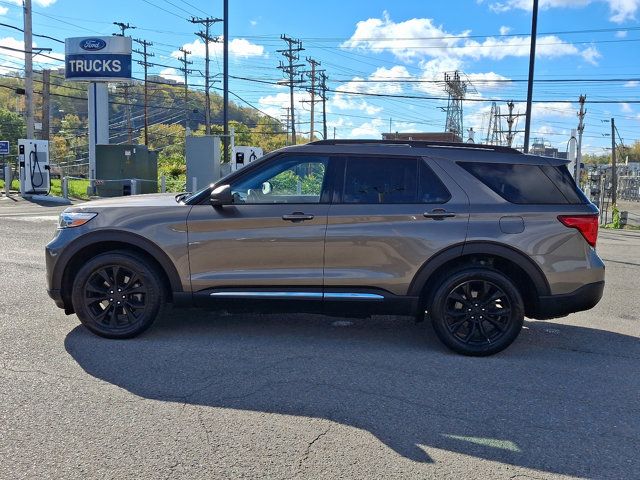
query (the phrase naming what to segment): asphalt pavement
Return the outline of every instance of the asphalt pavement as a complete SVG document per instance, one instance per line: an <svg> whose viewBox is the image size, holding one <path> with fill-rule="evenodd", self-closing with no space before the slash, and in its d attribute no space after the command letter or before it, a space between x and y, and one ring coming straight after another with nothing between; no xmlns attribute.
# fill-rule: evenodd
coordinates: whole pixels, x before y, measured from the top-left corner
<svg viewBox="0 0 640 480"><path fill-rule="evenodd" d="M593 310L550 321L527 321L519 339L507 350L490 358L471 358L454 355L441 346L428 324L416 324L407 317L376 317L367 321L308 315L221 315L199 310L171 311L141 337L127 341L104 340L89 333L74 316L65 316L46 295L43 247L53 235L58 207L45 207L3 199L0 203L0 479L73 478L221 478L377 478L525 479L530 478L640 479L640 232L601 231L598 248L607 265L605 298Z"/></svg>

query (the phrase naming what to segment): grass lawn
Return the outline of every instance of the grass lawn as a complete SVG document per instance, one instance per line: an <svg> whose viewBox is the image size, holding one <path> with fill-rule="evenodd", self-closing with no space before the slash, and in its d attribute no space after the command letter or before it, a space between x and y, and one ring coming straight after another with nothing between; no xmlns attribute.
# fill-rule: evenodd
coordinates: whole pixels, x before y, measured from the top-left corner
<svg viewBox="0 0 640 480"><path fill-rule="evenodd" d="M69 181L69 197L73 199L79 199L88 200L87 189L89 185L89 180L83 179L79 180L73 179ZM62 196L62 190L61 179L51 179L51 190L50 194L54 196ZM11 186L12 190L19 191L19 184L18 180L13 180ZM4 180L0 180L0 190L4 190Z"/></svg>

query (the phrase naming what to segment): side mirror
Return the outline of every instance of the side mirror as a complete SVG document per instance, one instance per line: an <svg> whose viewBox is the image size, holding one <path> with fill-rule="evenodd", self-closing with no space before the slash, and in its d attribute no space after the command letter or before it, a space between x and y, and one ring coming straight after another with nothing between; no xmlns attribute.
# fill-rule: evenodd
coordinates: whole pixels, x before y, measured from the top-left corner
<svg viewBox="0 0 640 480"><path fill-rule="evenodd" d="M267 181L262 184L262 194L267 195L271 193L272 191L272 186L270 182Z"/></svg>
<svg viewBox="0 0 640 480"><path fill-rule="evenodd" d="M221 206L233 204L233 198L230 186L228 185L222 185L215 188L211 193L210 198L210 202L213 207L221 207Z"/></svg>

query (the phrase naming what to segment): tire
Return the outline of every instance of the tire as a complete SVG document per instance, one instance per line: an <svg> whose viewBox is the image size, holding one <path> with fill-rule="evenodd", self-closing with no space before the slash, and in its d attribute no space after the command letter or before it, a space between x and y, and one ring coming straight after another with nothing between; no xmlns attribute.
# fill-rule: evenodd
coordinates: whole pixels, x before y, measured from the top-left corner
<svg viewBox="0 0 640 480"><path fill-rule="evenodd" d="M72 293L72 303L78 317L83 325L97 335L108 338L117 339L133 338L148 329L160 313L165 303L165 294L161 274L143 258L133 253L122 251L114 251L98 255L87 262L77 273L73 282Z"/></svg>
<svg viewBox="0 0 640 480"><path fill-rule="evenodd" d="M441 341L450 349L460 354L472 356L488 356L504 350L516 339L522 329L524 317L524 306L522 298L517 288L509 278L500 272L484 268L468 268L452 274L445 278L436 291L431 302L430 314L435 332Z"/></svg>

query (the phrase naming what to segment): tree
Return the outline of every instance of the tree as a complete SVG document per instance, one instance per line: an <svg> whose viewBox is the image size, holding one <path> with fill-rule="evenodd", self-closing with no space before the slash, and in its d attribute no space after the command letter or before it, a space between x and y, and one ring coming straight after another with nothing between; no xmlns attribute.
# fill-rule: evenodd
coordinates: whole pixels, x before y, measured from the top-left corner
<svg viewBox="0 0 640 480"><path fill-rule="evenodd" d="M0 140L9 141L11 148L10 153L14 155L17 154L17 140L26 136L26 127L23 118L19 115L13 112L11 112L5 109L0 109Z"/></svg>

